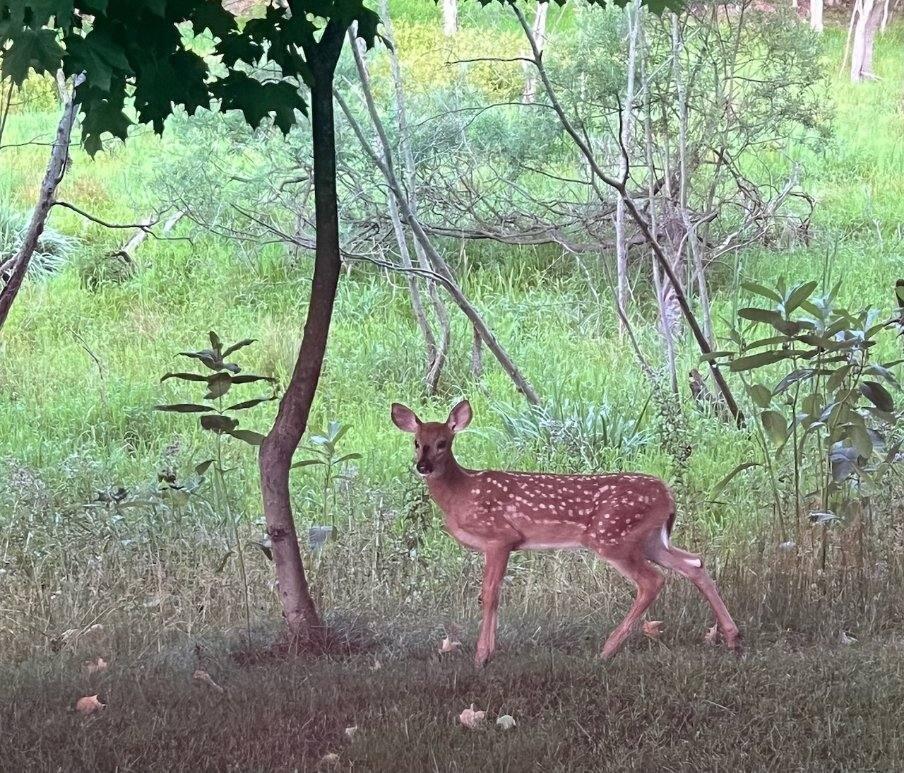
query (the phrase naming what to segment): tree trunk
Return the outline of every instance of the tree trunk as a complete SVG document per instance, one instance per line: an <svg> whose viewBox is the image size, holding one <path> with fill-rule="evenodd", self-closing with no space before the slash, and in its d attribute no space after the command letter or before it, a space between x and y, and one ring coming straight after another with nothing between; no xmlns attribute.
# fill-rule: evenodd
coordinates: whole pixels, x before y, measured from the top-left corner
<svg viewBox="0 0 904 773"><path fill-rule="evenodd" d="M449 37L454 36L458 30L458 4L457 0L442 0L443 30L444 34Z"/></svg>
<svg viewBox="0 0 904 773"><path fill-rule="evenodd" d="M810 25L813 30L820 33L824 31L823 12L823 0L810 0Z"/></svg>
<svg viewBox="0 0 904 773"><path fill-rule="evenodd" d="M619 176L623 179L628 173L628 156L633 130L634 109L638 35L640 26L641 10L640 2L629 4L627 13L629 43L628 50L626 94L625 104L622 109L620 118L621 130L619 138L623 151L620 155ZM627 314L630 291L628 272L628 248L625 236L625 206L620 197L616 203L615 228L616 252L616 290L619 307L623 314ZM619 316L619 325L621 332L625 333L624 325Z"/></svg>
<svg viewBox="0 0 904 773"><path fill-rule="evenodd" d="M882 18L884 5L877 0L858 0L854 7L852 16L853 36L850 73L851 81L856 83L866 79L875 79L872 66L874 42Z"/></svg>
<svg viewBox="0 0 904 773"><path fill-rule="evenodd" d="M544 51L546 40L546 33L549 4L548 0L540 0L537 6L536 14L534 19L533 28L534 35L540 52ZM527 63L527 69L523 99L524 103L533 103L536 97L536 75L534 69Z"/></svg>
<svg viewBox="0 0 904 773"><path fill-rule="evenodd" d="M263 507L276 570L280 598L289 632L294 638L319 646L323 640L322 625L306 579L291 507L289 477L293 455L304 433L321 373L341 267L336 180L336 156L333 105L333 77L345 31L332 20L327 25L319 42L306 48L305 53L312 75L311 101L316 235L314 269L306 322L298 357L290 380L281 400L273 427L261 445L259 459Z"/></svg>
<svg viewBox="0 0 904 773"><path fill-rule="evenodd" d="M49 161L41 187L37 203L21 244L10 262L8 279L0 292L0 330L5 324L12 306L18 294L46 223L47 218L55 200L56 191L65 173L69 156L69 146L77 109L75 92L84 80L84 74L80 74L74 80L72 94L68 99L58 126Z"/></svg>

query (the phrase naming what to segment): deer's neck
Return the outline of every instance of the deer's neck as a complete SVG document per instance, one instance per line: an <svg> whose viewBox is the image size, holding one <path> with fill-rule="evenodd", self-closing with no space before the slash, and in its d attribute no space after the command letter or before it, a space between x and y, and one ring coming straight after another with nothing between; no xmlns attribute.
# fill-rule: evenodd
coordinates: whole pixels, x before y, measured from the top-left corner
<svg viewBox="0 0 904 773"><path fill-rule="evenodd" d="M461 501L462 495L467 492L469 484L468 480L470 472L461 467L451 454L444 468L440 473L427 478L427 484L429 492L442 511L448 515L454 512L456 503Z"/></svg>

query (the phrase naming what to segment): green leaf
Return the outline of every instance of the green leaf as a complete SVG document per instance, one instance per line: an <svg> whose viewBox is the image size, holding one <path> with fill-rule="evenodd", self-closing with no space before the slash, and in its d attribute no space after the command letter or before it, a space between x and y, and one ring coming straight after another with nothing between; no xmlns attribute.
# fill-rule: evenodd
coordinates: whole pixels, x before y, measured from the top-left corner
<svg viewBox="0 0 904 773"><path fill-rule="evenodd" d="M782 302L782 296L776 291L754 282L745 282L740 283L742 287L750 292L777 302Z"/></svg>
<svg viewBox="0 0 904 773"><path fill-rule="evenodd" d="M767 436L774 445L778 446L784 443L788 437L788 428L786 420L783 415L774 410L768 410L761 413L760 417L762 424Z"/></svg>
<svg viewBox="0 0 904 773"><path fill-rule="evenodd" d="M114 41L110 28L112 25L105 19L105 24L95 26L85 37L69 36L67 40L67 48L66 67L73 72L85 72L88 84L91 88L106 93L110 92L114 79L118 81L133 74L132 67L124 52L121 43Z"/></svg>
<svg viewBox="0 0 904 773"><path fill-rule="evenodd" d="M789 294L783 304L786 314L790 314L793 311L812 295L818 284L816 281L810 281L795 287Z"/></svg>
<svg viewBox="0 0 904 773"><path fill-rule="evenodd" d="M860 456L868 460L871 456L873 451L873 442L861 417L857 416L858 420L852 421L848 428L848 434L852 445L856 449Z"/></svg>
<svg viewBox="0 0 904 773"><path fill-rule="evenodd" d="M211 370L218 371L223 369L223 361L216 351L207 349L196 352L179 352L179 355L199 360L203 364Z"/></svg>
<svg viewBox="0 0 904 773"><path fill-rule="evenodd" d="M221 354L222 350L222 344L219 337L215 331L209 331L209 338L213 351L222 357L226 355Z"/></svg>
<svg viewBox="0 0 904 773"><path fill-rule="evenodd" d="M260 446L265 439L264 435L250 430L236 429L229 433L232 436L252 446Z"/></svg>
<svg viewBox="0 0 904 773"><path fill-rule="evenodd" d="M232 385L232 378L229 372L219 372L207 378L208 391L204 398L209 399L218 399L227 393L230 389Z"/></svg>
<svg viewBox="0 0 904 773"><path fill-rule="evenodd" d="M247 123L253 128L259 127L265 117L272 117L274 124L286 135L296 122L296 110L302 113L306 112L306 105L297 88L288 82L261 82L240 71L233 71L211 85L211 92L221 103L220 107L221 111L237 110L241 111Z"/></svg>
<svg viewBox="0 0 904 773"><path fill-rule="evenodd" d="M262 397L260 398L252 399L229 406L226 410L228 411L249 409L262 403L274 400L274 397Z"/></svg>
<svg viewBox="0 0 904 773"><path fill-rule="evenodd" d="M223 353L224 358L229 356L229 355L242 348L250 345L256 342L256 339L244 339L228 347Z"/></svg>
<svg viewBox="0 0 904 773"><path fill-rule="evenodd" d="M805 369L797 369L786 375L776 386L773 390L772 395L778 395L784 393L790 387L799 382L812 378L817 371L811 368Z"/></svg>
<svg viewBox="0 0 904 773"><path fill-rule="evenodd" d="M232 433L238 425L238 421L230 417L218 414L209 414L201 417L200 421L202 428L219 434L226 433Z"/></svg>
<svg viewBox="0 0 904 773"><path fill-rule="evenodd" d="M775 327L785 324L785 321L779 313L775 311L750 307L739 309L737 315L744 319L769 324Z"/></svg>
<svg viewBox="0 0 904 773"><path fill-rule="evenodd" d="M764 409L770 405L772 397L772 394L768 388L761 384L751 384L747 389L748 393L755 405Z"/></svg>
<svg viewBox="0 0 904 773"><path fill-rule="evenodd" d="M212 459L208 459L196 465L195 470L196 474L200 475L204 475L209 467L216 460Z"/></svg>
<svg viewBox="0 0 904 773"><path fill-rule="evenodd" d="M28 76L29 69L39 74L56 72L60 67L64 52L57 41L57 31L50 29L37 29L21 28L11 36L9 47L2 51L2 68L0 72L3 79L9 78L17 86L21 86ZM0 4L0 19L2 19L3 4ZM0 51L5 41L0 36Z"/></svg>
<svg viewBox="0 0 904 773"><path fill-rule="evenodd" d="M207 382L208 377L200 374L181 372L170 372L172 373L167 373L161 378L161 382L165 381L171 378L174 378L192 382Z"/></svg>
<svg viewBox="0 0 904 773"><path fill-rule="evenodd" d="M355 452L349 453L335 460L334 464L340 464L349 461L356 460L362 458L362 454Z"/></svg>
<svg viewBox="0 0 904 773"><path fill-rule="evenodd" d="M740 372L754 369L768 365L787 359L792 356L790 352L785 350L770 350L757 353L758 354L748 355L732 360L729 365L731 372Z"/></svg>
<svg viewBox="0 0 904 773"><path fill-rule="evenodd" d="M83 145L92 158L102 147L102 135L109 133L123 141L127 139L129 128L133 122L124 114L125 80L117 82L108 95L90 87L87 81L77 89L76 95L81 105L83 115L82 122Z"/></svg>
<svg viewBox="0 0 904 773"><path fill-rule="evenodd" d="M875 381L868 380L863 382L859 386L860 392L881 411L888 413L894 412L894 401L889 392L882 385Z"/></svg>
<svg viewBox="0 0 904 773"><path fill-rule="evenodd" d="M170 405L161 405L155 406L155 410L168 412L187 413L207 413L214 410L212 407L198 404L174 404Z"/></svg>
<svg viewBox="0 0 904 773"><path fill-rule="evenodd" d="M239 375L233 375L232 380L232 384L241 384L265 381L275 383L276 379L275 378L252 374L243 374Z"/></svg>
<svg viewBox="0 0 904 773"><path fill-rule="evenodd" d="M319 459L307 459L295 463L291 466L293 469L315 465L321 465L325 463Z"/></svg>
<svg viewBox="0 0 904 773"><path fill-rule="evenodd" d="M735 467L714 486L709 495L708 499L713 500L717 499L731 481L740 473L750 468L762 466L759 462L743 462Z"/></svg>

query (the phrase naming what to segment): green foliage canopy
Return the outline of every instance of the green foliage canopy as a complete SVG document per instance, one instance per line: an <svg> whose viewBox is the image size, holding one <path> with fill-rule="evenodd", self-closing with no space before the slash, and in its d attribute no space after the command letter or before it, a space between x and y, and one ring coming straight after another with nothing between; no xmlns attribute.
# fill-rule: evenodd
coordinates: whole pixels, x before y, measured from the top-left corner
<svg viewBox="0 0 904 773"><path fill-rule="evenodd" d="M311 58L329 24L343 31L356 22L358 36L370 47L374 43L379 17L360 0L295 0L289 3L291 12L270 6L264 17L242 24L216 0L0 0L0 47L3 59L0 76L20 86L31 70L39 74L61 71L68 77L84 72L87 77L76 93L83 118L83 138L87 151L97 153L105 132L125 140L130 124L149 124L160 134L166 119L179 105L192 115L199 109L240 110L249 124L256 127L269 115L284 133L295 123L297 111L306 112L306 103L298 88L300 80L311 85ZM210 34L215 41L211 56L205 56L193 46L196 35ZM262 75L255 75L255 69L264 69Z"/></svg>
<svg viewBox="0 0 904 773"><path fill-rule="evenodd" d="M378 15L361 0L288 0L288 9L269 5L264 16L241 23L217 0L0 0L0 78L21 85L30 72L87 76L75 93L82 114L83 144L92 155L102 147L102 137L107 133L124 140L132 123L151 125L160 134L167 117L180 106L191 116L199 109L238 110L253 128L269 117L286 134L307 106L298 83L312 84L311 60L330 25L343 31L356 23L358 37L371 47L377 37ZM680 7L680 0L644 0L654 12ZM200 35L211 35L214 49L207 57L192 42ZM589 0L591 5L625 5L629 0ZM513 5L516 0L478 0L483 6L495 1ZM553 0L563 6L568 0Z"/></svg>

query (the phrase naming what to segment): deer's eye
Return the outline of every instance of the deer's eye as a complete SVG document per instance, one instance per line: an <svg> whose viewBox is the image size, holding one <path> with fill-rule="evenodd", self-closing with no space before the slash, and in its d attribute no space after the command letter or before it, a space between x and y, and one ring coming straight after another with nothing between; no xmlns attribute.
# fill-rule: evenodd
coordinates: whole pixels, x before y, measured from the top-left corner
<svg viewBox="0 0 904 773"><path fill-rule="evenodd" d="M414 444L415 449L421 448L420 447L420 445L418 441L416 440L415 439Z"/></svg>
<svg viewBox="0 0 904 773"><path fill-rule="evenodd" d="M445 441L439 441L437 444L437 448L438 450L442 450L446 448L447 444Z"/></svg>

